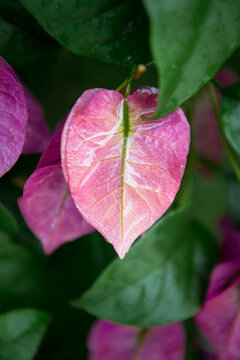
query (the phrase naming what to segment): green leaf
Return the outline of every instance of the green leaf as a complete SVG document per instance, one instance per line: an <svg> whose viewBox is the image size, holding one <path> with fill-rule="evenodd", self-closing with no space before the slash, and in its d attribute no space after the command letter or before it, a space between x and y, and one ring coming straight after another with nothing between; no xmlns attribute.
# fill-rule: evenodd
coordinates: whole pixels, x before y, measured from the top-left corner
<svg viewBox="0 0 240 360"><path fill-rule="evenodd" d="M105 1L93 0L89 1L63 0L39 1L40 0L19 0L26 8L39 22L47 32L57 40L61 44L76 54L92 57L108 62L133 68L136 64L148 62L150 58L148 47L148 26L146 17L140 2L136 0L103 0Z"/></svg>
<svg viewBox="0 0 240 360"><path fill-rule="evenodd" d="M4 16L10 13L3 7L4 3L1 2L0 7L0 53L3 58L10 63L20 63L34 61L47 55L55 48L53 45L48 42L43 41L39 38L39 34L32 30L32 23L31 28L27 21L27 26L25 17L22 21L25 22L24 30L18 17L17 24ZM14 16L18 16L14 12ZM11 15L13 16L12 10Z"/></svg>
<svg viewBox="0 0 240 360"><path fill-rule="evenodd" d="M104 271L89 290L80 298L74 301L73 305L84 309L92 314L104 319L123 324L144 327L150 327L163 325L174 322L181 321L194 315L200 309L209 272L215 262L215 247L213 239L201 226L192 220L191 211L187 209L173 212L156 223L147 233L129 252L124 260L117 259Z"/></svg>
<svg viewBox="0 0 240 360"><path fill-rule="evenodd" d="M224 131L229 142L238 154L240 154L240 101L233 98L227 96L223 96L222 101L222 117L221 117L224 130Z"/></svg>
<svg viewBox="0 0 240 360"><path fill-rule="evenodd" d="M5 235L9 237L10 238L15 238L18 232L18 228L17 224L15 220L7 209L0 203L0 238L1 238Z"/></svg>
<svg viewBox="0 0 240 360"><path fill-rule="evenodd" d="M152 118L157 118L171 112L200 89L205 84L211 79L224 62L240 44L240 7L238 2L234 0L192 0L194 1L184 0L175 1L171 0L142 0L150 17L151 29L151 45L153 56L159 72L161 88L158 105Z"/></svg>
<svg viewBox="0 0 240 360"><path fill-rule="evenodd" d="M21 306L40 305L46 290L45 289L44 280L38 259L29 251L22 246L13 243L4 241L0 238L0 311L5 310L17 305Z"/></svg>
<svg viewBox="0 0 240 360"><path fill-rule="evenodd" d="M37 351L41 341L51 320L50 316L46 313L29 309L23 310L16 310L0 316L0 360L29 360L33 359Z"/></svg>

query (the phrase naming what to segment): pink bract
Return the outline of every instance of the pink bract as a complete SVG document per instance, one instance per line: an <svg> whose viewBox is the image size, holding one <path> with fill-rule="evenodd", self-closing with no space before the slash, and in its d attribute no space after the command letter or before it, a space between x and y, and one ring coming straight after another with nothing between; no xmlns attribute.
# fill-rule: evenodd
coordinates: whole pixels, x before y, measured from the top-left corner
<svg viewBox="0 0 240 360"><path fill-rule="evenodd" d="M115 324L101 320L96 321L91 330L88 340L89 360L173 360L183 360L184 356L185 334L182 326L179 322L171 325L142 330L142 329Z"/></svg>
<svg viewBox="0 0 240 360"><path fill-rule="evenodd" d="M60 149L61 129L53 137L44 154L43 154L35 171L27 181L24 187L24 192L22 197L18 201L19 206L23 216L30 229L41 242L44 250L47 254L51 253L64 243L74 240L79 237L94 231L93 227L84 220L77 209L70 193L62 172L60 160Z"/></svg>
<svg viewBox="0 0 240 360"><path fill-rule="evenodd" d="M218 360L237 360L240 356L240 295L239 291L240 279L240 262L233 262L235 261L223 263L216 267L212 274L209 291L204 305L202 309L195 317L197 323L200 330L204 336L210 343L213 347L213 352Z"/></svg>
<svg viewBox="0 0 240 360"><path fill-rule="evenodd" d="M22 83L22 86L28 111L28 118L26 136L23 149L23 154L39 153L43 152L46 148L51 138L51 134L46 124L44 115L43 110L40 104L30 91Z"/></svg>
<svg viewBox="0 0 240 360"><path fill-rule="evenodd" d="M99 88L94 88L96 89L91 89L84 92L80 98L78 99L71 112L67 118L65 124L63 128L61 144L61 160L63 173L66 180L68 183L68 176L67 172L65 154L66 146L66 142L68 130L69 125L72 119L72 117L76 116L80 110L82 110L87 106L89 102L94 96L96 94L101 90L104 90Z"/></svg>
<svg viewBox="0 0 240 360"><path fill-rule="evenodd" d="M60 148L62 132L62 129L60 129L52 136L51 140L42 156L41 157L39 162L36 168L36 170L43 167L60 163Z"/></svg>
<svg viewBox="0 0 240 360"><path fill-rule="evenodd" d="M12 69L4 59L0 55L0 133L0 177L10 170L21 154L25 138L26 130L27 116L28 116L26 104L22 87Z"/></svg>
<svg viewBox="0 0 240 360"><path fill-rule="evenodd" d="M136 238L150 227L155 221L161 217L171 204L179 188L184 171L189 148L190 136L189 125L183 112L179 109L160 119L153 121L141 120L142 115L149 116L153 113L157 103L158 89L146 87L139 89L126 98L129 111L129 129L125 124L124 115L124 96L116 91L98 90L83 108L79 106L81 97L71 111L65 126L61 149L61 154L70 190L77 207L87 221L100 231L114 247L120 258L123 258Z"/></svg>

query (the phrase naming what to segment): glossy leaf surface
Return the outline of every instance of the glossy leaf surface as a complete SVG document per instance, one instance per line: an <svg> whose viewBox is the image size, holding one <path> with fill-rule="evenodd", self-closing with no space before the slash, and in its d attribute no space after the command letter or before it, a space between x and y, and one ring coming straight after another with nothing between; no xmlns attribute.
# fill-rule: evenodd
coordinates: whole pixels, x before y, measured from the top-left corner
<svg viewBox="0 0 240 360"><path fill-rule="evenodd" d="M0 177L10 170L17 160L21 153L25 139L27 118L27 109L22 87L19 81L11 68L4 59L0 56L0 115L1 119L0 126Z"/></svg>
<svg viewBox="0 0 240 360"><path fill-rule="evenodd" d="M39 153L43 152L46 148L51 138L51 134L45 122L45 119L42 107L32 93L22 84L23 89L28 112L28 118L26 136L23 149L23 154Z"/></svg>
<svg viewBox="0 0 240 360"><path fill-rule="evenodd" d="M190 211L183 210L171 213L162 219L147 232L144 238L137 242L123 261L116 260L103 272L90 289L79 299L73 302L75 306L82 308L98 317L122 324L144 327L158 326L180 321L190 317L200 309L204 289L209 272L215 260L215 246L211 237L202 227L192 221Z"/></svg>
<svg viewBox="0 0 240 360"><path fill-rule="evenodd" d="M223 0L204 1L200 0L189 1L187 0L174 1L164 0L159 1L155 0L143 0L145 6L150 18L151 30L151 45L153 56L159 72L161 93L159 95L159 100L157 108L153 116L155 119L168 113L174 110L183 102L194 94L205 84L211 79L224 62L240 44L240 8L238 3L234 0L227 1Z"/></svg>
<svg viewBox="0 0 240 360"><path fill-rule="evenodd" d="M220 265L215 269L211 278L210 286L205 304L202 310L196 315L195 319L200 330L204 336L212 345L219 360L237 360L240 356L240 297L239 293L240 277L240 262L228 262Z"/></svg>
<svg viewBox="0 0 240 360"><path fill-rule="evenodd" d="M166 326L149 329L142 329L115 324L101 320L96 321L91 330L88 340L88 348L90 353L89 360L133 360L154 360L158 359L165 360L184 360L184 349L185 337L182 325L178 323Z"/></svg>
<svg viewBox="0 0 240 360"><path fill-rule="evenodd" d="M148 31L147 20L144 11L140 2L135 0L128 1L114 0L107 0L101 1L97 0L76 2L75 0L64 1L62 0L54 0L42 3L37 0L19 0L25 7L39 22L48 33L64 46L73 52L79 55L85 55L99 59L108 62L125 66L132 67L139 63L143 63L148 62L150 58L148 46Z"/></svg>
<svg viewBox="0 0 240 360"><path fill-rule="evenodd" d="M36 170L27 181L24 187L24 192L22 197L18 201L19 206L23 216L29 227L35 235L41 242L44 250L47 254L51 253L64 243L75 239L94 230L91 225L84 220L78 211L75 205L63 175L60 160L60 148L61 130L59 130L52 138L50 143L40 160Z"/></svg>
<svg viewBox="0 0 240 360"><path fill-rule="evenodd" d="M123 95L115 91L104 90L100 91L89 101L88 105L82 108L80 99L73 108L69 116L71 120L66 122L67 134L62 147L63 161L67 170L67 177L70 190L77 207L86 220L101 232L104 236L114 247L120 258L124 257L131 245L139 235L148 229L167 209L172 203L179 188L184 171L189 147L190 136L189 125L183 112L179 109L169 115L154 122L142 120L140 115L149 115L154 111L157 101L157 88L140 88L124 101Z"/></svg>
<svg viewBox="0 0 240 360"><path fill-rule="evenodd" d="M50 316L44 312L28 309L23 310L17 310L6 313L0 316L0 356L1 360L32 360L36 353L43 337L50 322Z"/></svg>

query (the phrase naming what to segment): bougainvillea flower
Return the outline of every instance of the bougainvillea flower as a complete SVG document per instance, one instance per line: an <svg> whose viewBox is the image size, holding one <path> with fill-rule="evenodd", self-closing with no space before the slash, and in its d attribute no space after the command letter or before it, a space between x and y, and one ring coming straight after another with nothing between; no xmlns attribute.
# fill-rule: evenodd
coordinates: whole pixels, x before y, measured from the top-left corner
<svg viewBox="0 0 240 360"><path fill-rule="evenodd" d="M26 86L22 84L23 89L28 112L28 118L26 136L23 149L23 154L39 153L43 152L46 148L51 138L51 134L46 124L44 115L43 110L40 104L30 91L26 87Z"/></svg>
<svg viewBox="0 0 240 360"><path fill-rule="evenodd" d="M223 261L236 260L240 261L240 230L228 216L225 216L221 221L221 231L223 235L223 240L221 248L221 256Z"/></svg>
<svg viewBox="0 0 240 360"><path fill-rule="evenodd" d="M25 183L23 196L18 201L19 206L23 216L30 229L41 242L44 250L47 254L51 253L65 242L71 241L94 230L82 217L77 209L68 189L67 185L62 172L60 157L60 145L61 131L58 131L53 137L50 143L42 157L35 171Z"/></svg>
<svg viewBox="0 0 240 360"><path fill-rule="evenodd" d="M65 149L66 151L66 141L69 123L71 122L72 118L72 116L68 116L65 122L65 124L63 128L61 143L61 158L63 173L67 182L68 182L68 176L67 172L65 154L66 154ZM77 110L83 110L89 102L94 96L96 94L101 90L104 90L100 88L94 88L96 89L91 89L84 92L80 98L78 100L76 105L75 106L77 105Z"/></svg>
<svg viewBox="0 0 240 360"><path fill-rule="evenodd" d="M14 72L8 63L0 56L0 177L6 173L15 163L19 157L22 151L24 143L26 131L27 117L28 117L27 108L22 87Z"/></svg>
<svg viewBox="0 0 240 360"><path fill-rule="evenodd" d="M223 149L220 138L217 124L208 89L203 88L199 96L198 100L196 104L194 121L196 149L198 153L204 157L214 163L219 164L223 157ZM228 86L237 80L237 74L230 69L226 68L223 68L216 74L216 78L222 86ZM220 91L216 87L216 94L218 99L219 105L221 102L221 95Z"/></svg>
<svg viewBox="0 0 240 360"><path fill-rule="evenodd" d="M240 294L239 290L240 282L240 262L232 261L221 264L215 268L212 274L206 301L201 311L195 316L195 320L201 332L212 347L212 353L215 358L219 360L237 360L240 356Z"/></svg>
<svg viewBox="0 0 240 360"><path fill-rule="evenodd" d="M69 184L70 190L77 207L86 220L101 232L114 247L121 259L139 235L147 230L156 220L160 218L171 204L179 188L184 171L189 148L190 136L189 124L182 110L178 109L172 113L155 121L142 120L141 115L149 116L153 113L157 103L158 89L146 87L137 90L125 99L122 94L116 91L104 90L98 90L93 96L81 95L88 98L82 107L82 96L75 104L67 120L64 130L61 151L65 177Z"/></svg>
<svg viewBox="0 0 240 360"><path fill-rule="evenodd" d="M125 326L120 325L101 320L96 321L91 330L88 340L89 360L171 360L184 360L184 354L185 336L183 326L179 323L148 329L143 329Z"/></svg>

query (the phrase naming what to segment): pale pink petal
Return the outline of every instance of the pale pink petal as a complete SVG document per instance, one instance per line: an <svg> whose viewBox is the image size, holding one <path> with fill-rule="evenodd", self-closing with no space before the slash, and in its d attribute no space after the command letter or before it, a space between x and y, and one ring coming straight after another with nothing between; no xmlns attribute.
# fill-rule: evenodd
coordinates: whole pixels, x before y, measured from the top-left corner
<svg viewBox="0 0 240 360"><path fill-rule="evenodd" d="M123 108L124 100L123 95L115 91L103 90L98 92L90 101L84 109L76 111L75 106L70 114L71 120L68 124L67 140L61 154L64 158L69 186L74 200L79 210L89 223L96 227L114 247L120 257L123 258L131 245L139 235L147 230L167 209L171 205L178 190L184 172L190 140L189 125L182 110L178 109L172 113L155 121L148 121L140 119L141 115L150 116L156 107L158 93L155 88L143 88L136 91L127 98L129 113L130 131L126 139L123 134Z"/></svg>
<svg viewBox="0 0 240 360"><path fill-rule="evenodd" d="M54 165L41 168L35 171L27 181L25 185L23 196L17 201L23 216L29 227L35 235L41 242L44 250L47 254L51 253L64 243L75 239L94 230L81 216L76 207L69 192L68 188L63 175L60 163Z"/></svg>
<svg viewBox="0 0 240 360"><path fill-rule="evenodd" d="M240 282L240 262L230 262L221 264L215 269L212 277L207 299L201 311L195 316L195 320L201 332L204 336L211 344L218 360L237 360L240 356L240 294L238 289Z"/></svg>
<svg viewBox="0 0 240 360"><path fill-rule="evenodd" d="M142 329L110 323L99 319L92 327L88 341L89 356L89 360L171 360L180 360L184 359L184 353L185 337L183 328L180 323L149 329Z"/></svg>
<svg viewBox="0 0 240 360"><path fill-rule="evenodd" d="M0 55L0 177L10 170L21 154L26 134L27 112L27 108L22 87L12 69L4 59Z"/></svg>
<svg viewBox="0 0 240 360"><path fill-rule="evenodd" d="M43 110L40 104L30 91L26 87L26 86L22 84L23 89L26 103L28 111L28 116L27 129L26 136L23 149L23 154L39 153L43 152L46 148L51 138L51 134L46 124L44 115Z"/></svg>
<svg viewBox="0 0 240 360"><path fill-rule="evenodd" d="M221 256L223 261L234 260L239 260L240 262L240 231L237 227L229 217L225 216L221 221L221 228L223 236L223 240L221 248Z"/></svg>
<svg viewBox="0 0 240 360"><path fill-rule="evenodd" d="M62 134L61 149L62 156L61 159L63 173L66 180L68 183L68 178L65 161L65 152L67 137L69 123L71 122L72 117L76 115L79 111L84 109L95 94L96 94L103 89L97 88L94 89L86 90L82 95L77 101L72 110L65 121L64 122L64 126ZM62 125L62 123L60 123L60 128Z"/></svg>

